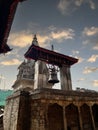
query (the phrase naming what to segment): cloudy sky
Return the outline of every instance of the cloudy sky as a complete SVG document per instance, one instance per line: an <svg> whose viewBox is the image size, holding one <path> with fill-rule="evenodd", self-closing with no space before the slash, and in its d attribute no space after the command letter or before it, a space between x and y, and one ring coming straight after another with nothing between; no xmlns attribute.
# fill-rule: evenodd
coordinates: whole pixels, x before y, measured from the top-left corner
<svg viewBox="0 0 98 130"><path fill-rule="evenodd" d="M51 49L51 45L53 44L56 51L63 54L78 58L79 62L71 67L71 71L73 88L74 89L77 87L88 89L98 90L98 0L27 0L27 1L20 3L18 6L13 23L9 38L8 43L11 48L13 48L13 51L5 55L0 55L0 88L4 88L6 89L11 88L11 87L16 79L18 72L17 68L24 59L24 55L28 48L31 44L32 40L34 34L37 34L38 41L40 46L46 48Z"/></svg>

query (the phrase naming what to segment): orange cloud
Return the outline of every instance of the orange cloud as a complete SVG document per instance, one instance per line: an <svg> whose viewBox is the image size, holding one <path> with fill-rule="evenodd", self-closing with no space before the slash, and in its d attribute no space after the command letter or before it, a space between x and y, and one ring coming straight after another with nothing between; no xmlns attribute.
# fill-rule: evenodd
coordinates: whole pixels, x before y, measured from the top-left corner
<svg viewBox="0 0 98 130"><path fill-rule="evenodd" d="M90 63L96 62L96 61L98 57L98 55L92 55L88 60L88 62L92 62Z"/></svg>
<svg viewBox="0 0 98 130"><path fill-rule="evenodd" d="M24 31L20 31L22 32L11 33L8 41L9 43L10 44L14 46L20 47L24 47L28 45L29 44L31 44L32 39L32 35L28 32Z"/></svg>
<svg viewBox="0 0 98 130"><path fill-rule="evenodd" d="M98 70L98 67L85 67L83 73L86 74L90 73L95 72Z"/></svg>
<svg viewBox="0 0 98 130"><path fill-rule="evenodd" d="M12 59L7 61L2 61L0 64L3 65L7 66L14 65L18 65L22 62L17 59Z"/></svg>
<svg viewBox="0 0 98 130"><path fill-rule="evenodd" d="M96 27L90 27L92 28L85 27L83 33L84 35L89 36L93 36L97 34L98 34L98 28Z"/></svg>
<svg viewBox="0 0 98 130"><path fill-rule="evenodd" d="M93 86L98 87L98 80L94 80L93 82Z"/></svg>

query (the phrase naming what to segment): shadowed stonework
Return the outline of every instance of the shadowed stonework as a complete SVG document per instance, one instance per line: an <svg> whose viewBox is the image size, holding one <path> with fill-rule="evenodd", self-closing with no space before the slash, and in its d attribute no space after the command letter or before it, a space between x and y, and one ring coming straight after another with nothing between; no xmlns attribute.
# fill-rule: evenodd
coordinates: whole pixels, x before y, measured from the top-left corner
<svg viewBox="0 0 98 130"><path fill-rule="evenodd" d="M5 130L31 130L52 130L50 129L57 130L97 130L98 128L98 108L98 93L94 92L82 92L72 91L56 90L45 88L40 88L42 89L37 89L31 93L30 93L23 91L18 91L11 96L7 99L7 104L5 108L5 115L4 120L5 126Z"/></svg>

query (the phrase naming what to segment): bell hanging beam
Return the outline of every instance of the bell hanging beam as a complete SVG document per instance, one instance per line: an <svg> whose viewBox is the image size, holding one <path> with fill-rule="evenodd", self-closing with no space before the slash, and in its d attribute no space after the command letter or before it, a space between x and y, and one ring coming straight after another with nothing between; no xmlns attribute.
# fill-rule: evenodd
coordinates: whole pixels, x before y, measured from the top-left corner
<svg viewBox="0 0 98 130"><path fill-rule="evenodd" d="M39 60L40 60L45 62L49 64L56 65L60 67L61 66L64 64L70 66L78 62L78 59L64 55L50 50L42 48L42 47L37 46L33 44L31 46L25 54L24 56L29 59L31 59L29 58L36 60L34 61Z"/></svg>

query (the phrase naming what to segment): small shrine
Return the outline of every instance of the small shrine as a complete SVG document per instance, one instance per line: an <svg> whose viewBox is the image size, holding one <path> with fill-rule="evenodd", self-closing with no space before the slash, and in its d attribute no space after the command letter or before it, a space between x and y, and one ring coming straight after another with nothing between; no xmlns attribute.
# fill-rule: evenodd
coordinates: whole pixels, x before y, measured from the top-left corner
<svg viewBox="0 0 98 130"><path fill-rule="evenodd" d="M28 50L25 54L25 59L20 65L18 68L18 73L17 78L14 84L13 85L14 92L11 96L7 98L4 114L4 130L97 130L98 128L98 93L94 91L84 91L84 92L72 90L72 83L70 70L71 66L78 62L78 59L65 55L55 52L52 45L52 50L50 50L40 47L38 43L36 35L35 34L31 45ZM61 90L57 89L53 89L54 84L60 83ZM58 72L59 74L60 79L58 79Z"/></svg>

